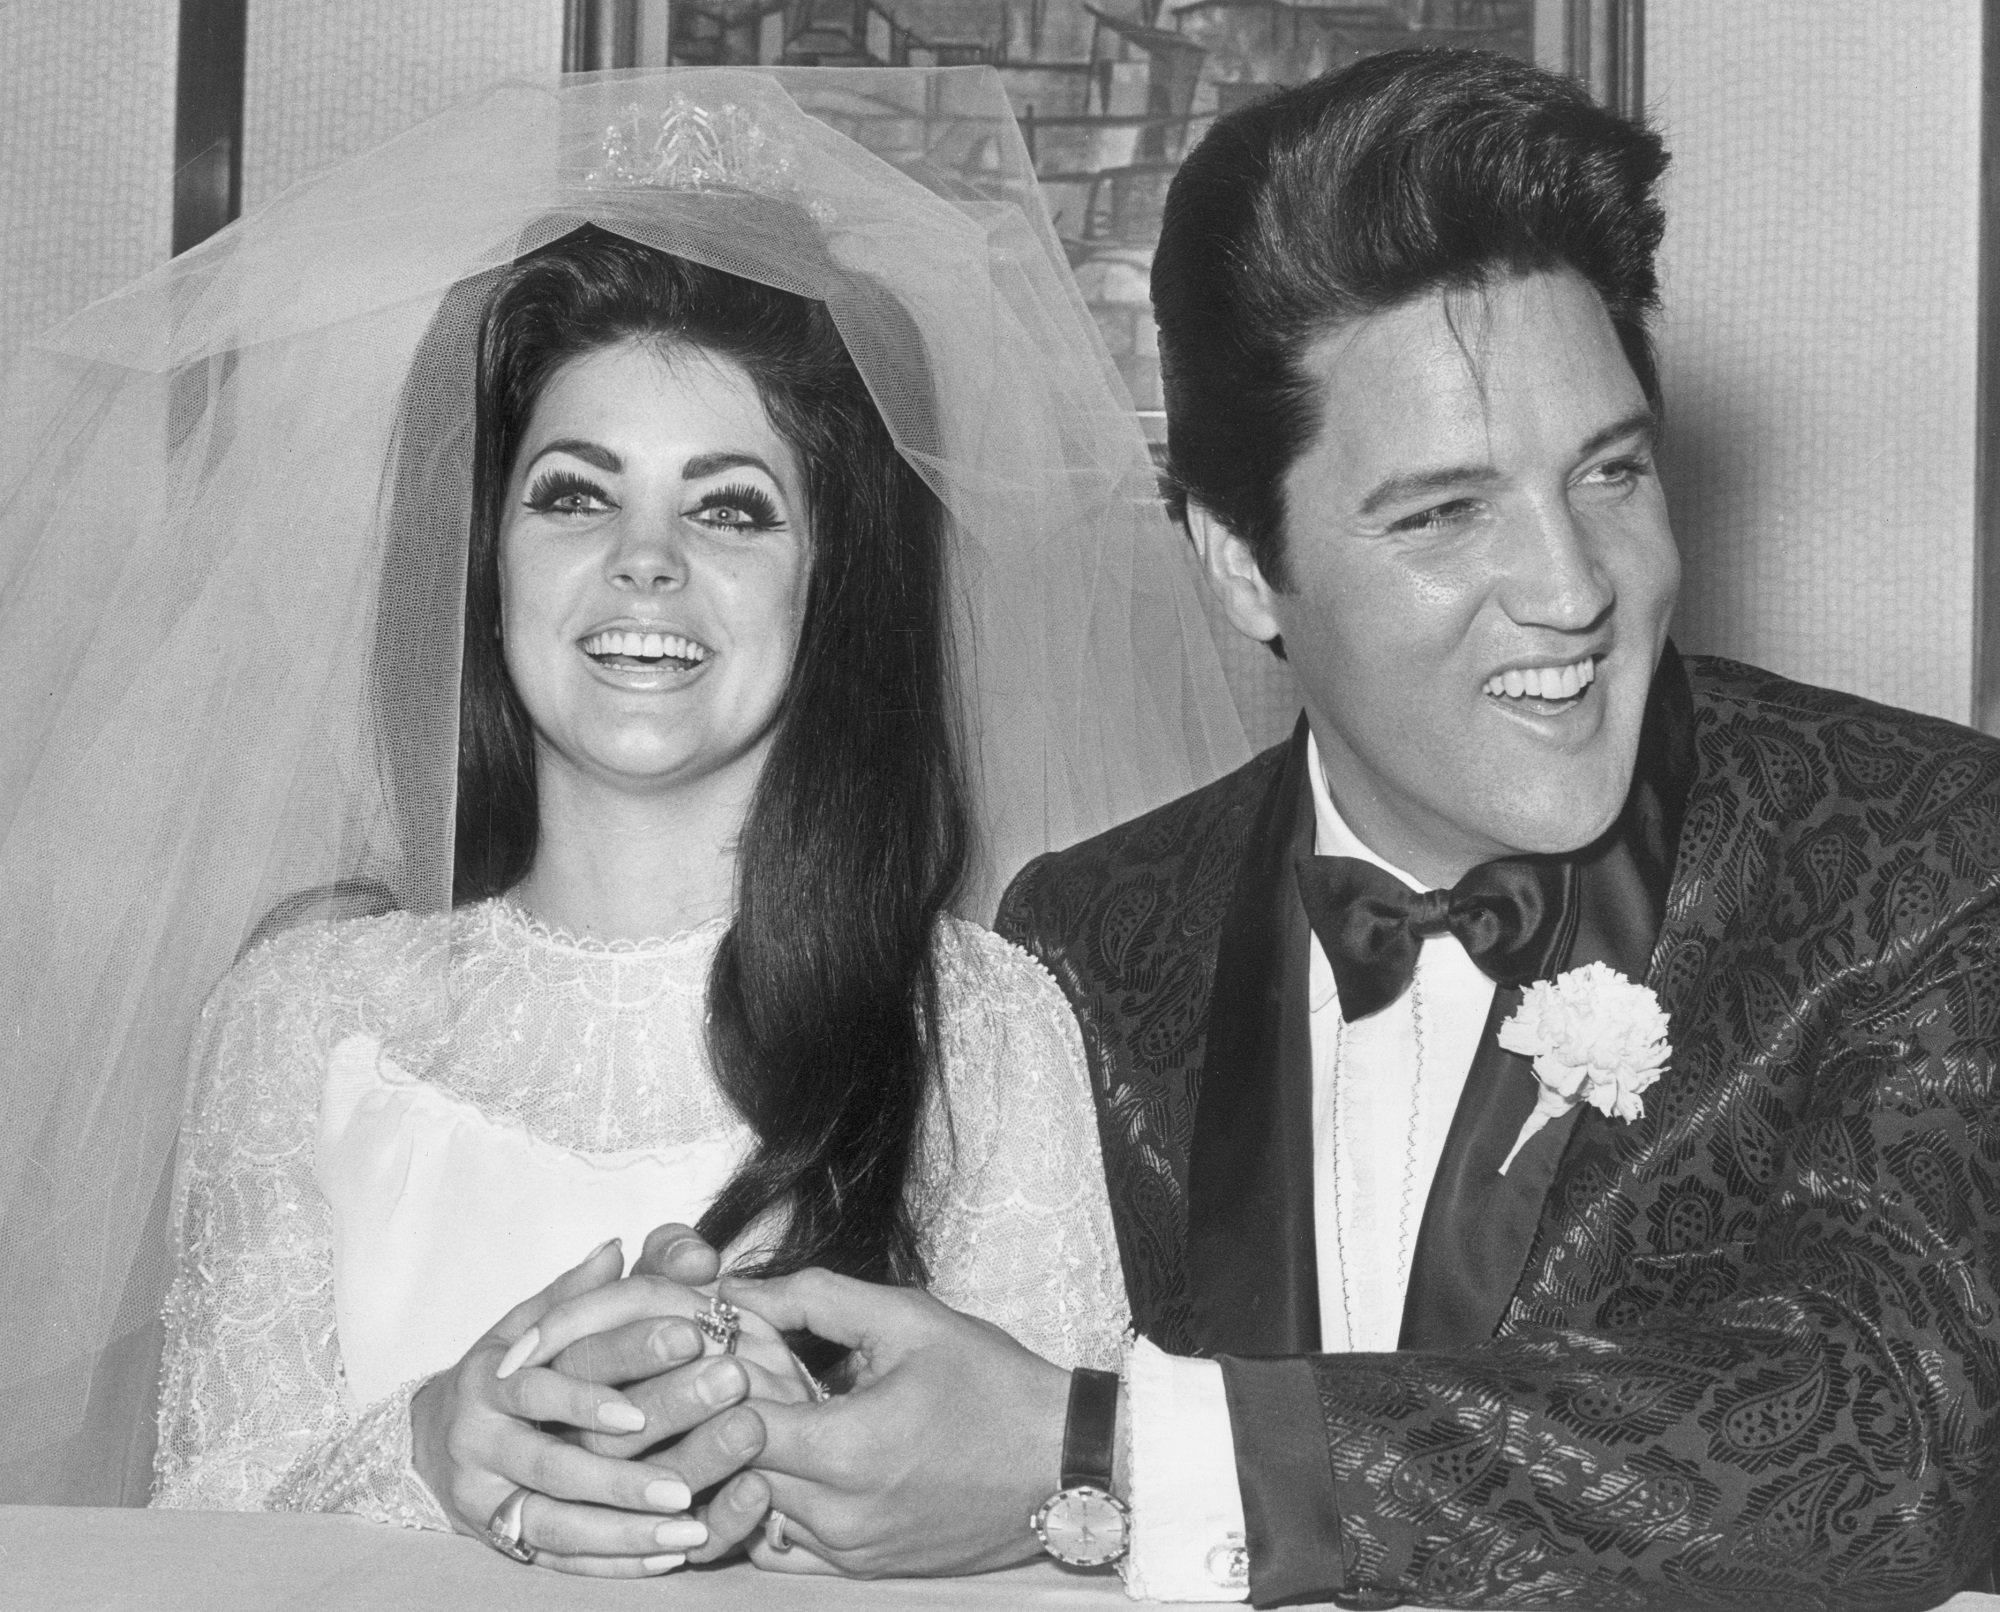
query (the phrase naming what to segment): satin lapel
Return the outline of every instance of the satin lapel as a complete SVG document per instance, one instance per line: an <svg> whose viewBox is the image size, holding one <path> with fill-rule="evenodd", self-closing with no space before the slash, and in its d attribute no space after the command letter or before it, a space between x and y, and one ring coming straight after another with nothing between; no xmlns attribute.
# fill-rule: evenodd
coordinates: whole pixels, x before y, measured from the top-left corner
<svg viewBox="0 0 2000 1612"><path fill-rule="evenodd" d="M1535 1102L1535 1083L1527 1060L1500 1047L1496 1031L1521 1002L1519 988L1497 988L1441 1157L1414 1252L1398 1348L1448 1351L1490 1339L1525 1263L1554 1170L1577 1118L1574 1110L1543 1128L1503 1177L1498 1169Z"/></svg>
<svg viewBox="0 0 2000 1612"><path fill-rule="evenodd" d="M1318 1350L1319 1336L1313 1197L1312 1076L1307 995L1308 927L1293 873L1295 859L1312 851L1314 825L1305 770L1304 718L1250 833L1243 864L1220 939L1189 1161L1187 1264L1194 1347L1203 1354L1287 1354Z"/></svg>
<svg viewBox="0 0 2000 1612"><path fill-rule="evenodd" d="M1520 1003L1519 990L1498 989L1445 1143L1414 1251L1399 1346L1419 1350L1458 1350L1490 1339L1500 1324L1532 1249L1546 1198L1579 1115L1576 1109L1544 1126L1522 1149L1504 1176L1498 1171L1535 1104L1537 1088L1529 1059L1500 1048L1497 1029ZM1694 757L1691 696L1677 652L1668 644L1657 669L1642 733L1632 792L1614 829L1575 861L1574 924L1537 975L1544 978L1591 961L1603 961L1635 980L1644 979L1661 925Z"/></svg>

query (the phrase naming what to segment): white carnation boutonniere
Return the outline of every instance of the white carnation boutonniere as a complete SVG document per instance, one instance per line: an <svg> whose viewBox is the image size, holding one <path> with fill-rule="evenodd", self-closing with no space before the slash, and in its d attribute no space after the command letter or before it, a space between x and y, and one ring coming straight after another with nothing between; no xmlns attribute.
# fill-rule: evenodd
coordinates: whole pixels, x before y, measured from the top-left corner
<svg viewBox="0 0 2000 1612"><path fill-rule="evenodd" d="M1643 1115L1642 1094L1658 1080L1669 1057L1668 1018L1653 991L1603 963L1593 962L1526 987L1520 1007L1500 1028L1498 1038L1503 1048L1530 1057L1540 1089L1537 1102L1500 1169L1504 1175L1527 1141L1554 1118L1587 1101L1607 1115L1630 1121Z"/></svg>

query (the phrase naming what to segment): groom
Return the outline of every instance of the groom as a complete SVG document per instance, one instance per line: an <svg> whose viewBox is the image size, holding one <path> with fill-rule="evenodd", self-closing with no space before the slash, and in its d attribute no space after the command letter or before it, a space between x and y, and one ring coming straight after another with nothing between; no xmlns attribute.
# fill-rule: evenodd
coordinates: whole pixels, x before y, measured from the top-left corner
<svg viewBox="0 0 2000 1612"><path fill-rule="evenodd" d="M824 1407L760 1409L765 1447L711 1513L722 1535L773 1505L784 1523L752 1538L761 1566L804 1571L956 1571L1031 1555L1024 1519L1069 1474L1106 1462L1124 1512L1058 1549L1118 1556L1134 1592L1164 1599L1454 1603L1932 1605L1975 1575L2000 1515L2000 747L1964 730L1718 661L1682 662L1665 639L1679 568L1653 463L1658 395L1649 344L1662 148L1558 77L1489 56L1411 52L1380 57L1223 118L1175 179L1154 272L1175 475L1212 593L1232 624L1290 660L1306 697L1294 739L1203 790L1024 870L1003 903L1000 926L1046 962L1080 1019L1137 1332L1123 1389L1063 1371L928 1299L816 1274L725 1287L738 1302L858 1348L859 1387Z"/></svg>

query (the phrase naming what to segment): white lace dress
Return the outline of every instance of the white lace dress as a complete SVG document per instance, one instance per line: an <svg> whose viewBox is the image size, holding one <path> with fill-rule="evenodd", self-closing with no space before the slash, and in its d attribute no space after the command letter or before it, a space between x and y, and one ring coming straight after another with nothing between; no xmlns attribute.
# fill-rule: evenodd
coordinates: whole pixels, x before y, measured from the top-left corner
<svg viewBox="0 0 2000 1612"><path fill-rule="evenodd" d="M409 1461L409 1398L425 1375L449 1364L509 1308L614 1233L633 1241L653 1222L692 1218L749 1147L751 1134L713 1082L703 1034L707 972L725 926L718 921L661 941L605 945L550 932L503 900L420 918L404 914L303 926L254 949L222 982L205 1010L174 1192L178 1271L168 1298L154 1504L194 1508L336 1510L417 1526L449 1526ZM985 929L948 919L936 942L942 1030L941 1091L925 1118L911 1194L934 1294L992 1321L1058 1363L1116 1366L1127 1313L1079 1035L1061 992L1032 959ZM509 1258L464 1257L477 1226L451 1223L470 1168L519 1205L518 1225L494 1230ZM398 1246L367 1207L422 1197L436 1199L434 1230L450 1247L399 1251L407 1268L382 1275L369 1264ZM506 1295L478 1314L445 1286L466 1273L492 1284ZM550 1251L522 1251L547 1226L563 1229Z"/></svg>

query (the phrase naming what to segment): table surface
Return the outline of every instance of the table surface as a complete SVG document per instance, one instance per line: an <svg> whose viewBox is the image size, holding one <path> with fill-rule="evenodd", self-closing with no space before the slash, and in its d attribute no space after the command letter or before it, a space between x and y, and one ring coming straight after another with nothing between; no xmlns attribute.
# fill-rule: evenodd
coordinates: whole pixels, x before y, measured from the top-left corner
<svg viewBox="0 0 2000 1612"><path fill-rule="evenodd" d="M470 1538L398 1529L343 1516L170 1512L130 1509L0 1506L0 1609L40 1612L356 1612L417 1606L428 1612L659 1612L664 1605L676 1612L826 1612L882 1607L910 1612L973 1612L1017 1608L1065 1612L1110 1612L1127 1604L1114 1577L1070 1573L1049 1562L969 1579L851 1582L764 1574L745 1564L671 1575L671 1599L659 1581L595 1581L518 1566ZM1950 1601L1947 1612L2000 1612L2000 1596L1962 1595Z"/></svg>

